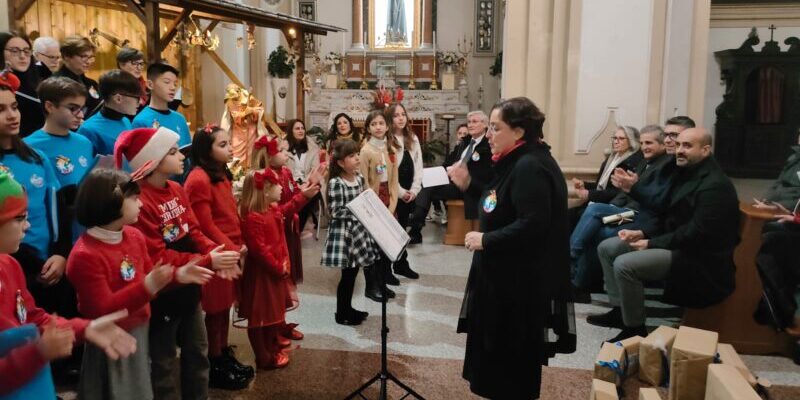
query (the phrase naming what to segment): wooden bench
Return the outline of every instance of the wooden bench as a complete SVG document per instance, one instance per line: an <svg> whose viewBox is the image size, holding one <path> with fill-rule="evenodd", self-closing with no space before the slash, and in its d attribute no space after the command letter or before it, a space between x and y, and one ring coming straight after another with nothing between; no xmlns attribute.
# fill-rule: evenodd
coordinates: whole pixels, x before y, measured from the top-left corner
<svg viewBox="0 0 800 400"><path fill-rule="evenodd" d="M740 210L742 214L740 230L741 240L734 253L734 261L736 266L735 291L721 303L702 309L685 309L682 325L719 332L719 342L732 344L740 354L765 354L778 353L790 356L794 339L785 333L775 331L772 327L756 323L753 316L762 295L762 284L756 266L756 256L761 246L761 234L764 223L772 219L772 213L754 208L751 204L741 203Z"/></svg>
<svg viewBox="0 0 800 400"><path fill-rule="evenodd" d="M464 245L465 236L469 231L478 231L478 220L467 220L464 216L464 204L463 200L446 200L447 214L447 223L446 232L443 239L443 244L448 245Z"/></svg>

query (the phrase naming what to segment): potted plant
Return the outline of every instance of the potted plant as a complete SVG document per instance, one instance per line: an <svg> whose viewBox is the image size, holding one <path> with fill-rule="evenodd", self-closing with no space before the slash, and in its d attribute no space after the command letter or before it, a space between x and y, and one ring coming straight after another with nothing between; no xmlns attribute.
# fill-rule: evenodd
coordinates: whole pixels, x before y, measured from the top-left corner
<svg viewBox="0 0 800 400"><path fill-rule="evenodd" d="M294 57L282 46L279 45L276 50L272 51L268 58L268 71L272 78L272 84L276 109L276 120L279 122L286 122L286 99L289 88L289 79L294 71L295 67Z"/></svg>
<svg viewBox="0 0 800 400"><path fill-rule="evenodd" d="M490 71L489 71L491 76L500 77L502 73L502 59L503 53L501 50L496 56L494 64L490 67Z"/></svg>
<svg viewBox="0 0 800 400"><path fill-rule="evenodd" d="M447 147L443 141L439 139L435 139L427 141L421 145L421 151L424 165L428 166L435 162L437 157L440 157L445 155Z"/></svg>

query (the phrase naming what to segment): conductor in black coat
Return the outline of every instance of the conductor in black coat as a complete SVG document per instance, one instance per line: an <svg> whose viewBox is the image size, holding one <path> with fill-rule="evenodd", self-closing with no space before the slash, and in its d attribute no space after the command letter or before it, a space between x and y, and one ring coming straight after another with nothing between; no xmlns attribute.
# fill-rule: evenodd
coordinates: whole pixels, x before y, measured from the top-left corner
<svg viewBox="0 0 800 400"><path fill-rule="evenodd" d="M479 212L480 232L468 232L464 245L474 253L457 331L468 334L463 377L470 382L470 389L478 395L494 399L530 399L539 397L542 365L557 352L572 352L575 348L574 316L569 296L569 262L566 183L560 169L542 138L543 113L527 98L519 97L499 102L491 113L488 137L494 163L493 177L486 183L471 179L464 167L450 175L455 183L473 193L480 191ZM554 342L547 341L554 337L559 338Z"/></svg>

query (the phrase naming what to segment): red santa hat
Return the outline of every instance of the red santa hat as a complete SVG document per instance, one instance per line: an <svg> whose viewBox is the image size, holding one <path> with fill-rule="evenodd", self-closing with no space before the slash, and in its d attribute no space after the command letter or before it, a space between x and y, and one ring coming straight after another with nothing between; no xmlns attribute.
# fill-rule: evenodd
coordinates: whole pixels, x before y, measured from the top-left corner
<svg viewBox="0 0 800 400"><path fill-rule="evenodd" d="M114 152L115 163L117 168L122 168L123 164L123 157L128 163L132 170L147 174L169 153L170 149L178 143L179 139L179 135L175 132L164 127L158 128L139 128L122 132L115 142ZM138 171L144 167L148 171Z"/></svg>

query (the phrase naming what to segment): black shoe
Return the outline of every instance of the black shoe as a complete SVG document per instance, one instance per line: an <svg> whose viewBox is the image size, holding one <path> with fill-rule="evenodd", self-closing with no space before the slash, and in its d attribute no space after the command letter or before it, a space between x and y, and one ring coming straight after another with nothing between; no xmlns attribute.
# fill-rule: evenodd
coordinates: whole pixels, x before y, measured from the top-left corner
<svg viewBox="0 0 800 400"><path fill-rule="evenodd" d="M408 233L410 237L409 245L421 244L422 242L422 236L419 228L412 228Z"/></svg>
<svg viewBox="0 0 800 400"><path fill-rule="evenodd" d="M391 270L391 266L388 264L384 266L383 274L384 280L384 282L388 285L395 286L399 286L400 282L398 278L393 274Z"/></svg>
<svg viewBox="0 0 800 400"><path fill-rule="evenodd" d="M365 288L365 297L380 303L384 300L383 294L381 290L381 287L378 282L378 278L375 273L376 273L377 266L373 265L374 266L365 267L364 271L366 283Z"/></svg>
<svg viewBox="0 0 800 400"><path fill-rule="evenodd" d="M636 336L646 337L648 333L646 327L643 325L636 327L624 327L620 333L611 339L607 340L607 342L614 343Z"/></svg>
<svg viewBox="0 0 800 400"><path fill-rule="evenodd" d="M590 291L585 289L579 288L573 285L572 287L573 293L573 302L580 304L591 304L592 300Z"/></svg>
<svg viewBox="0 0 800 400"><path fill-rule="evenodd" d="M596 314L587 316L586 321L590 324L597 326L615 328L624 328L621 311L620 307L613 307L609 312L602 314Z"/></svg>
<svg viewBox="0 0 800 400"><path fill-rule="evenodd" d="M387 298L392 299L396 297L396 293L392 290L387 287L384 287L384 288Z"/></svg>
<svg viewBox="0 0 800 400"><path fill-rule="evenodd" d="M420 275L411 269L407 260L402 261L395 264L394 273L405 277L411 279L418 279Z"/></svg>
<svg viewBox="0 0 800 400"><path fill-rule="evenodd" d="M247 387L252 379L242 374L236 372L231 362L223 356L208 359L210 362L209 379L209 387L212 388L227 390L241 390L247 388Z"/></svg>
<svg viewBox="0 0 800 400"><path fill-rule="evenodd" d="M242 364L236 359L234 349L233 351L233 346L229 346L224 348L223 347L222 356L223 357L227 358L235 370L236 372L249 378L255 378L255 369L251 366Z"/></svg>
<svg viewBox="0 0 800 400"><path fill-rule="evenodd" d="M351 308L350 312L354 319L359 321L362 322L368 318L369 314L368 312L358 310Z"/></svg>
<svg viewBox="0 0 800 400"><path fill-rule="evenodd" d="M363 320L357 319L357 315L350 313L340 313L336 312L335 315L335 320L337 324L344 325L355 326L361 324Z"/></svg>

